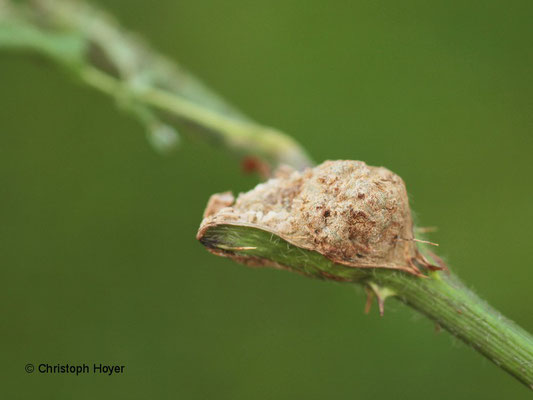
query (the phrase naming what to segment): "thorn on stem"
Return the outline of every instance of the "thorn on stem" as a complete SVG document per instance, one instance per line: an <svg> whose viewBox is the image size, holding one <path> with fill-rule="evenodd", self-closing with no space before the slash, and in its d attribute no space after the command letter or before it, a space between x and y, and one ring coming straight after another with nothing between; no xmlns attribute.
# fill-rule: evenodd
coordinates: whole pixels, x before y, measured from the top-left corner
<svg viewBox="0 0 533 400"><path fill-rule="evenodd" d="M439 244L434 242L432 242L425 240L414 238L407 239L405 238L397 238L396 240L409 242L410 241L432 245L438 247L439 247Z"/></svg>
<svg viewBox="0 0 533 400"><path fill-rule="evenodd" d="M440 245L437 243L432 242L425 240L424 240L413 238L412 240L419 243L423 243L431 245L438 247Z"/></svg>
<svg viewBox="0 0 533 400"><path fill-rule="evenodd" d="M379 311L381 317L385 316L384 315L384 303L385 299L383 297L377 296Z"/></svg>
<svg viewBox="0 0 533 400"><path fill-rule="evenodd" d="M376 296L378 304L379 313L382 318L384 315L384 308L385 300L390 296L396 295L395 292L386 287L382 287L372 282L371 282L364 288L367 293L367 299L365 307L365 313L368 313L370 311L371 305L374 295Z"/></svg>

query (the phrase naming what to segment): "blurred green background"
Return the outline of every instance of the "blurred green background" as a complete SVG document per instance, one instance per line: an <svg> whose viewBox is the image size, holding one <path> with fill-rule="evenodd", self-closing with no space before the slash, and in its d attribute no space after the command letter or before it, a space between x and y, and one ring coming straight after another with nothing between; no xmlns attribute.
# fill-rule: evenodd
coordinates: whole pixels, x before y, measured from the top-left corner
<svg viewBox="0 0 533 400"><path fill-rule="evenodd" d="M0 150L1 372L3 398L78 399L111 398L149 399L390 399L530 399L530 391L445 332L436 335L432 324L397 302L389 301L385 317L363 314L364 295L352 286L310 280L286 272L249 269L209 254L194 239L208 195L225 190L244 191L256 184L255 177L243 176L235 159L202 143L184 142L178 152L166 158L155 153L145 139L144 128L128 115L118 112L109 98L75 83L52 65L33 58L0 53ZM472 288L505 314L533 332L531 226L533 222L532 200L533 101L532 1L269 1L101 0L102 5L164 53L176 59L252 117L286 131L303 143L315 159L356 159L388 167L405 178L420 225L440 227L430 238L440 243L440 252ZM125 374L117 376L29 375L23 369L26 363L114 363L127 365Z"/></svg>

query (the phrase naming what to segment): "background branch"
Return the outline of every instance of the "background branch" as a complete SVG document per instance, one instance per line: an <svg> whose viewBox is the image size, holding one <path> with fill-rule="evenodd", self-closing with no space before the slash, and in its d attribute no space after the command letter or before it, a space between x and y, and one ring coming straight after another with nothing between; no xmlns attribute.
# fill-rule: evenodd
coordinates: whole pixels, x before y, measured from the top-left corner
<svg viewBox="0 0 533 400"><path fill-rule="evenodd" d="M176 132L170 128L175 125L187 132L192 127L197 135L239 155L256 156L275 166L286 163L301 169L313 163L297 142L278 130L255 123L201 84L196 78L182 68L149 49L142 41L124 30L109 16L85 3L73 1L37 0L22 3L6 0L0 0L0 48L16 50L31 50L47 56L64 67L83 82L113 97L121 107L136 116L146 127L151 141L159 149L167 151L177 143Z"/></svg>

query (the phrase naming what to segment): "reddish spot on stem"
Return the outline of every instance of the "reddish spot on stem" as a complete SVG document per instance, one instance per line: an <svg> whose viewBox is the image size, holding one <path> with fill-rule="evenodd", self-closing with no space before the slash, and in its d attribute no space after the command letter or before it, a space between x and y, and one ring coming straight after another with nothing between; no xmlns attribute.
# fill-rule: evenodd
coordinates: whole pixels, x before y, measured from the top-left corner
<svg viewBox="0 0 533 400"><path fill-rule="evenodd" d="M247 156L242 160L241 165L242 171L247 174L255 173L259 174L263 178L268 178L271 173L269 165L265 162L257 157L253 156Z"/></svg>

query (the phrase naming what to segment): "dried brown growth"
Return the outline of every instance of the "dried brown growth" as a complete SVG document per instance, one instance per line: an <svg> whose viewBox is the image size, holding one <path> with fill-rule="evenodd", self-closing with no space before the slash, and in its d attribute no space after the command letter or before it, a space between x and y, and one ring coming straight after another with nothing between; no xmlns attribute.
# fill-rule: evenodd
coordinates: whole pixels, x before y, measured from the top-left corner
<svg viewBox="0 0 533 400"><path fill-rule="evenodd" d="M420 274L418 267L432 267L418 251L413 240L413 227L406 189L403 180L398 176L385 168L368 166L362 161L327 161L317 167L301 172L286 168L279 170L275 177L246 193L240 194L235 202L230 193L215 194L211 197L198 233L198 240L212 226L224 224L249 226L271 232L296 246L318 252L336 263L359 268L385 268L403 270L416 275Z"/></svg>

